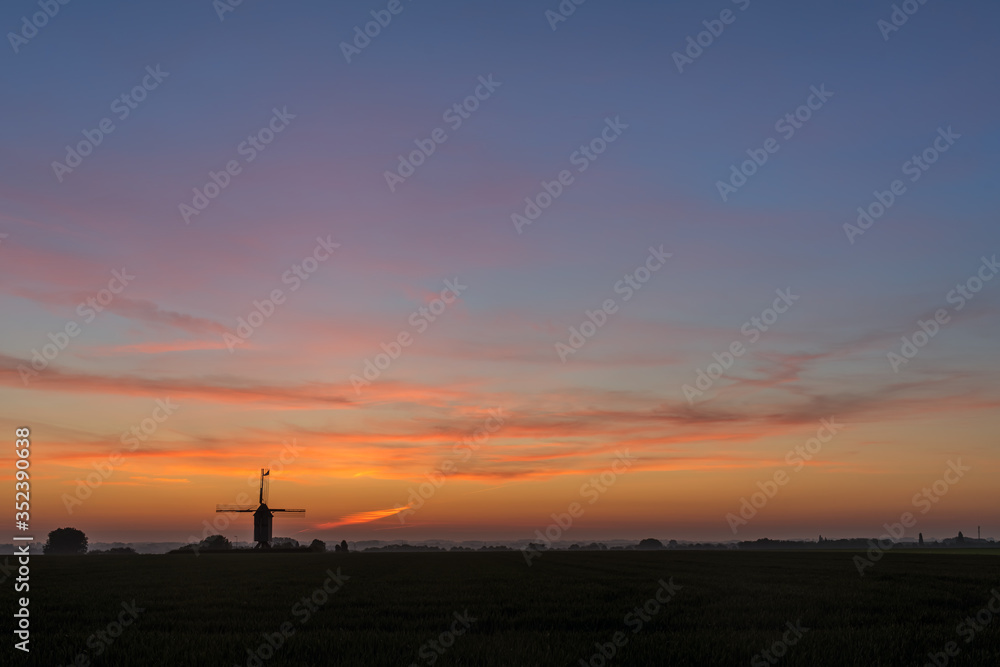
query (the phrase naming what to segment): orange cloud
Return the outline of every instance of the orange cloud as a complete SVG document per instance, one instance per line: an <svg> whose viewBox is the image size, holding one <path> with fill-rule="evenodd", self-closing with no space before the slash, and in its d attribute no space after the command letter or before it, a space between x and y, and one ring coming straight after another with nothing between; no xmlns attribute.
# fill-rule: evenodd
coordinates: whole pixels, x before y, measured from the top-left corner
<svg viewBox="0 0 1000 667"><path fill-rule="evenodd" d="M360 512L348 515L337 521L318 524L313 528L317 529L328 529L353 524L367 523L394 515L411 507L407 505L405 506L387 509Z"/></svg>

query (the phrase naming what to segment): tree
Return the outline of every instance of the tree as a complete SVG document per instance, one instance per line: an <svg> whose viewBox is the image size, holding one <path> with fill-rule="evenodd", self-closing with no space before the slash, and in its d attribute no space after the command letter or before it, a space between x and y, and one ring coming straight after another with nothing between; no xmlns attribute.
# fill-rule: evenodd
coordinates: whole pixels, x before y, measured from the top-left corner
<svg viewBox="0 0 1000 667"><path fill-rule="evenodd" d="M80 530L73 528L59 528L50 532L46 543L43 547L43 553L48 554L82 554L87 552L88 546L88 541L86 535Z"/></svg>
<svg viewBox="0 0 1000 667"><path fill-rule="evenodd" d="M137 553L134 548L130 547L112 547L106 552L109 554L135 554Z"/></svg>
<svg viewBox="0 0 1000 667"><path fill-rule="evenodd" d="M212 535L201 541L200 548L204 550L227 550L232 549L232 544L227 538L222 535Z"/></svg>
<svg viewBox="0 0 1000 667"><path fill-rule="evenodd" d="M108 554L112 555L117 554L134 554L138 553L131 547L112 547L107 550L92 550L88 552L88 555L103 555Z"/></svg>
<svg viewBox="0 0 1000 667"><path fill-rule="evenodd" d="M664 548L662 542L654 538L647 538L640 541L637 548L643 550L656 550Z"/></svg>
<svg viewBox="0 0 1000 667"><path fill-rule="evenodd" d="M322 540L314 539L309 546L309 551L322 552L326 552L326 544Z"/></svg>
<svg viewBox="0 0 1000 667"><path fill-rule="evenodd" d="M923 545L924 543L922 532L921 532L919 533L918 534L918 543L919 545Z"/></svg>
<svg viewBox="0 0 1000 667"><path fill-rule="evenodd" d="M960 543L964 543L964 537L963 532L959 531L956 542Z"/></svg>
<svg viewBox="0 0 1000 667"><path fill-rule="evenodd" d="M340 544L341 551L346 553L349 549L348 548L348 544L346 540L342 540Z"/></svg>

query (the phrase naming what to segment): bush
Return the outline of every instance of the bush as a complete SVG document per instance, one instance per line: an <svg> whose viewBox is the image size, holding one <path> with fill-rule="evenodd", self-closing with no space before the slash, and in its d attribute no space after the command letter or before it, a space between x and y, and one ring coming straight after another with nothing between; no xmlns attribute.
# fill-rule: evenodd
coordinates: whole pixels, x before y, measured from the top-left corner
<svg viewBox="0 0 1000 667"><path fill-rule="evenodd" d="M228 550L232 549L232 544L227 538L222 535L213 535L206 538L199 543L199 548L205 550Z"/></svg>

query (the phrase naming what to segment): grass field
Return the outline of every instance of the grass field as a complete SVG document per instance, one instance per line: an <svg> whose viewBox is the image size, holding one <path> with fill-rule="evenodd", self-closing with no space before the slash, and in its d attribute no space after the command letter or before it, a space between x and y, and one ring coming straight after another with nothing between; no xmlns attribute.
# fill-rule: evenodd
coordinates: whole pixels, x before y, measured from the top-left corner
<svg viewBox="0 0 1000 667"><path fill-rule="evenodd" d="M954 641L960 652L948 665L1000 665L1000 618L992 617L971 635L958 633L957 625L986 608L993 588L1000 588L1000 559L993 555L890 552L861 578L852 563L852 552L641 552L547 552L528 567L520 553L394 553L41 557L31 559L32 652L28 657L6 645L4 665L308 665L838 665L922 665ZM101 636L133 600L140 609L131 625L107 645ZM247 651L261 648L267 634L281 633L282 623L288 632L270 658L256 663ZM648 603L645 619L636 613L670 579L679 587L667 603ZM333 594L316 593L338 568L347 577ZM773 664L759 654L784 638L791 640ZM615 648L612 659L592 658L602 643ZM6 609L13 609L11 581L2 588ZM315 593L312 611L300 600ZM790 633L788 622L809 628ZM438 652L427 642L450 644Z"/></svg>

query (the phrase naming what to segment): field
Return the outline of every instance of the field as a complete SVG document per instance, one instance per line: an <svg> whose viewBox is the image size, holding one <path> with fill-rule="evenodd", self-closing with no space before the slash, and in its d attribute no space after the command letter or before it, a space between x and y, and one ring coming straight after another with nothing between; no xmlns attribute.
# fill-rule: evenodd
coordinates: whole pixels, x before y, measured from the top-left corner
<svg viewBox="0 0 1000 667"><path fill-rule="evenodd" d="M1000 619L990 611L980 615L977 628L958 625L987 607L994 588L1000 589L1000 559L994 555L890 552L861 578L852 563L853 552L546 552L528 567L520 553L395 553L38 557L31 562L32 653L28 656L5 645L4 665L270 665L762 665L924 665L934 652L943 666L948 642L957 643L947 665L1000 665ZM11 581L3 585L4 609L13 609ZM115 624L120 618L131 623L114 639ZM777 643L771 660L761 653ZM339 584L328 576L341 572ZM266 634L278 648L266 645Z"/></svg>

